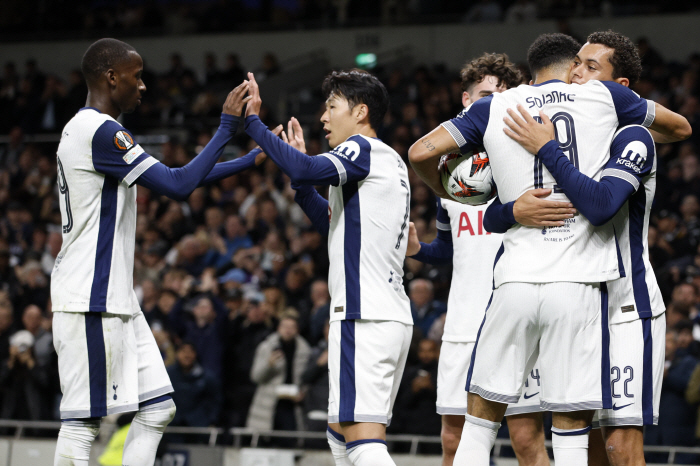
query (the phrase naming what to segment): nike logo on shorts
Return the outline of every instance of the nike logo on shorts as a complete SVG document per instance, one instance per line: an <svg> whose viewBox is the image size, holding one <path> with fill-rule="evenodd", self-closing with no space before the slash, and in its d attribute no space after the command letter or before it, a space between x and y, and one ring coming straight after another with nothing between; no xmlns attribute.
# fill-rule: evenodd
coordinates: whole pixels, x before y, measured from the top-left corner
<svg viewBox="0 0 700 466"><path fill-rule="evenodd" d="M525 399L529 399L533 397L538 394L540 393L538 392L535 393L531 395L525 394L524 394L523 398Z"/></svg>
<svg viewBox="0 0 700 466"><path fill-rule="evenodd" d="M622 405L624 406L619 406L613 405L613 410L616 411L628 406L632 405L634 403L629 403L631 404Z"/></svg>

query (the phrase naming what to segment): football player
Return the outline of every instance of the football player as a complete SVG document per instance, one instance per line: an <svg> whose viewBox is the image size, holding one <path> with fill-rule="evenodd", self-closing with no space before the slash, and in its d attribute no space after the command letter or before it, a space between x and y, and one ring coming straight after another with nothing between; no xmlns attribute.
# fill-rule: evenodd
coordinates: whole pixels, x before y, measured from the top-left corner
<svg viewBox="0 0 700 466"><path fill-rule="evenodd" d="M173 390L156 342L141 310L133 288L133 269L136 221L136 183L157 193L183 201L199 185L216 181L251 167L265 158L259 149L237 160L216 164L226 144L235 133L248 85L246 81L230 93L224 105L220 127L206 148L183 168L170 169L145 152L127 129L116 121L120 114L135 111L146 88L142 80L143 61L132 46L114 39L100 39L87 49L80 65L88 86L87 104L64 126L57 152L58 182L62 220L63 243L52 272L51 287L54 345L57 350L62 397L60 411L62 422L55 453L54 465L87 466L92 442L99 431L101 418L109 414L137 411L124 445L123 463L132 466L153 465L157 448L164 430L175 414L175 406L170 394Z"/></svg>
<svg viewBox="0 0 700 466"><path fill-rule="evenodd" d="M612 379L608 408L596 412L597 423L601 428L605 444L598 441L599 436L591 436L590 458L592 463L604 464L609 460L615 466L644 464L643 439L643 426L657 423L662 379L665 344L665 308L648 256L647 234L649 217L656 186L656 164L654 146L649 143L649 135L637 126L620 129L613 142L610 159L603 172L600 184L606 186L604 196L613 200L612 207L621 207L612 220L627 276L608 283L609 297L609 368ZM626 86L638 81L641 71L641 61L634 43L628 38L611 30L591 33L576 57L571 79L572 83L583 84L592 79L617 82ZM543 128L534 128L532 133L519 132L520 142L530 144L533 150L548 141ZM485 223L505 216L497 211L510 208L495 201L494 208L486 213ZM555 175L559 185L569 193L574 188L571 179ZM653 133L658 143L672 140L659 133ZM494 230L503 232L512 225L494 226ZM518 222L527 225L529 220L521 217ZM631 185L615 186L623 180ZM548 168L549 158L542 158ZM627 146L636 156L631 158ZM625 153L616 153L614 146ZM604 189L593 185L594 189Z"/></svg>
<svg viewBox="0 0 700 466"><path fill-rule="evenodd" d="M328 235L330 310L329 351L329 370L330 388L327 438L337 465L394 465L386 447L386 431L405 365L412 334L413 323L409 301L403 286L403 265L407 244L410 189L406 165L395 151L376 137L389 104L388 92L377 78L361 70L333 72L325 78L322 89L326 97L326 110L321 118L331 151L313 158L304 154L303 136L298 122L293 118L288 126L290 144L285 144L268 131L258 117L261 101L254 75L249 74L251 99L246 111L246 131L291 179L297 192L296 199L321 234ZM319 195L313 185L330 185L328 201Z"/></svg>
<svg viewBox="0 0 700 466"><path fill-rule="evenodd" d="M555 461L567 465L587 464L588 433L594 409L600 409L606 388L604 371L600 367L604 357L601 346L590 342L601 341L607 319L601 320L602 309L607 310L607 281L621 277L612 227L595 227L583 215L566 220L562 226L542 230L517 226L506 233L494 267L494 291L477 338L467 382L469 389L468 412L462 439L455 458L457 464L487 465L496 433L508 403L516 402L520 397L525 378L538 358L542 377L540 405L553 412L553 442ZM567 200L550 173L504 132L506 111L524 102L530 112L544 111L565 135L561 143L567 154L587 176L598 173L607 160L607 150L618 127L633 124L662 128L667 114L655 121L655 106L617 83L592 81L583 86L568 85L574 58L580 47L571 37L560 34L548 34L539 37L528 50L528 60L535 84L516 88L479 100L463 117L448 121L410 147L409 157L417 172L441 195L445 194L434 169L439 155L458 149L462 152L484 145L488 153L499 194L505 202L515 200L527 190L553 186L553 200Z"/></svg>
<svg viewBox="0 0 700 466"><path fill-rule="evenodd" d="M436 239L431 244L419 243L414 225L410 224L407 255L419 261L434 264L453 263L452 284L468 283L468 286L451 286L439 360L437 387L437 413L442 416L441 438L443 449L443 466L451 466L460 440L467 410L467 394L465 387L470 360L479 327L491 294L494 258L502 242L501 234L492 234L483 228L483 216L489 204L474 206L447 199L438 199L436 226L438 231ZM544 432L539 402L539 369L534 367L527 382L530 390L524 391L520 400L509 407L506 413L512 445L521 466L549 465L549 459L544 444ZM463 91L462 100L465 111L475 102L494 93L518 86L522 81L521 74L505 54L487 53L465 64L460 73ZM551 201L555 209L570 204ZM555 218L563 219L568 217L566 212Z"/></svg>

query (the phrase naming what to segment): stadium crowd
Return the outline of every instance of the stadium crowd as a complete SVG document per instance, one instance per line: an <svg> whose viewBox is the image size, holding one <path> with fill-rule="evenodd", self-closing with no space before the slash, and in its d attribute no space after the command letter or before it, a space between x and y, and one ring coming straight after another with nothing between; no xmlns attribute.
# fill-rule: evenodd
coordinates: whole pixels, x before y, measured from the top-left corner
<svg viewBox="0 0 700 466"><path fill-rule="evenodd" d="M289 180L269 159L262 166L196 190L185 203L158 197L139 185L134 285L144 313L158 342L175 390L177 414L172 426L247 426L260 429L324 430L328 395L327 348L329 306L327 245L295 203ZM25 143L25 134L57 133L85 101L86 89L79 72L72 73L67 84L29 60L23 71L6 62L0 85L0 134L10 134L0 149L0 419L58 419L59 388L56 358L51 335L50 274L62 242L54 143ZM639 40L645 73L634 90L684 115L695 128L692 138L682 143L658 146L658 185L649 234L651 259L667 306L666 362L659 425L646 428L646 444L696 446L700 439L700 219L700 54L693 55L684 63L667 62L645 39ZM154 149L168 166L184 166L208 141L220 111L221 93L243 79L244 67L230 54L225 68L219 69L212 54L204 57L205 66L195 71L174 54L171 68L162 75L148 71L143 77L149 89L136 113L124 116L124 124L137 135L172 128L185 128L189 136L182 141L172 137ZM437 362L451 274L450 266L432 267L407 258L404 274L415 320L414 341L389 432L439 435L441 418L435 413ZM420 66L408 72L397 69L375 69L390 93L391 107L379 136L405 158L414 140L461 110L461 89L457 70ZM423 242L435 237L435 197L411 171L411 217ZM313 91L315 115L307 115L305 133L308 152L313 155L326 150L320 118L324 102L318 90ZM283 73L273 55L267 55L258 69L259 75ZM240 129L230 153L245 153L255 146ZM267 107L262 120L271 127L284 121Z"/></svg>
<svg viewBox="0 0 700 466"><path fill-rule="evenodd" d="M233 1L209 0L65 0L58 2L48 2L37 0L4 0L0 5L0 37L11 40L41 36L54 39L58 36L71 37L99 37L116 30L123 35L208 33L226 31L255 30L264 25L272 25L276 29L311 29L335 27L398 24L424 24L428 22L502 22L512 23L531 22L535 19L677 13L697 10L697 2L690 0L680 0L673 2L660 2L653 0L475 0L466 2L458 0L418 0L406 1L384 0L244 0Z"/></svg>

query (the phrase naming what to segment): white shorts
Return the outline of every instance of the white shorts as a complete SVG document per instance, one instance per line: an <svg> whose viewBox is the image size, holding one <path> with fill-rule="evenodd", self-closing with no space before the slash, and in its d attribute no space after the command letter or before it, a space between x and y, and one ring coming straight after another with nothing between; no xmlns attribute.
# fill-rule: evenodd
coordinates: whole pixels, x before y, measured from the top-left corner
<svg viewBox="0 0 700 466"><path fill-rule="evenodd" d="M603 398L609 400L605 405L611 408L597 411L594 420L601 426L638 426L658 424L660 397L664 371L666 318L665 313L655 317L609 325L610 341L610 390Z"/></svg>
<svg viewBox="0 0 700 466"><path fill-rule="evenodd" d="M111 414L139 410L139 403L173 392L172 386L154 337L142 313L132 316L92 312L88 313L58 312L53 315L53 339L58 358L60 383L63 395L60 407L61 419L101 417Z"/></svg>
<svg viewBox="0 0 700 466"><path fill-rule="evenodd" d="M607 327L607 287L603 284L589 284L557 282L545 284L506 283L495 289L478 335L471 369L468 377L469 391L490 400L505 403L516 403L521 399L523 384L537 361L540 378L540 405L543 410L562 412L602 408L602 368L609 356L602 351L602 326ZM605 320L601 319L601 309L605 309Z"/></svg>
<svg viewBox="0 0 700 466"><path fill-rule="evenodd" d="M455 342L443 341L441 346L438 370L437 397L437 413L441 415L465 415L467 411L467 399L466 382L471 361L471 357L475 342ZM525 384L526 388L518 403L509 405L505 414L507 416L541 411L539 394L540 390L539 370L536 366L531 372Z"/></svg>
<svg viewBox="0 0 700 466"><path fill-rule="evenodd" d="M332 423L345 422L371 422L389 425L391 419L392 411L403 373L413 332L412 325L391 321L362 320L331 321L329 332L329 375L330 385L328 421Z"/></svg>

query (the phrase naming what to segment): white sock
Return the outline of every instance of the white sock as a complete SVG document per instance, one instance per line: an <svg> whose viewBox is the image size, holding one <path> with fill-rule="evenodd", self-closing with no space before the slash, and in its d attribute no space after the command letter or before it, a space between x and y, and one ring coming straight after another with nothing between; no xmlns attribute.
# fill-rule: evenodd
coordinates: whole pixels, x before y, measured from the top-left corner
<svg viewBox="0 0 700 466"><path fill-rule="evenodd" d="M388 452L386 442L378 439L364 439L347 443L348 456L353 466L396 466Z"/></svg>
<svg viewBox="0 0 700 466"><path fill-rule="evenodd" d="M54 466L88 466L91 447L93 441L99 432L100 426L100 419L86 419L82 420L71 420L62 422L58 437L54 460Z"/></svg>
<svg viewBox="0 0 700 466"><path fill-rule="evenodd" d="M156 451L165 429L172 420L176 411L175 405L172 399L168 398L167 400L140 408L132 422L125 441L122 464L130 466L151 466L155 463Z"/></svg>
<svg viewBox="0 0 700 466"><path fill-rule="evenodd" d="M568 466L586 466L588 463L588 451L589 433L591 428L590 426L583 429L577 429L569 430L552 427L552 442L555 463Z"/></svg>
<svg viewBox="0 0 700 466"><path fill-rule="evenodd" d="M490 463L490 453L495 442L496 436L501 424L472 416L467 414L465 417L465 422L461 438L454 460L454 465L459 465L488 466Z"/></svg>
<svg viewBox="0 0 700 466"><path fill-rule="evenodd" d="M346 446L345 437L327 426L327 430L326 432L328 441L336 466L353 466L348 457Z"/></svg>

